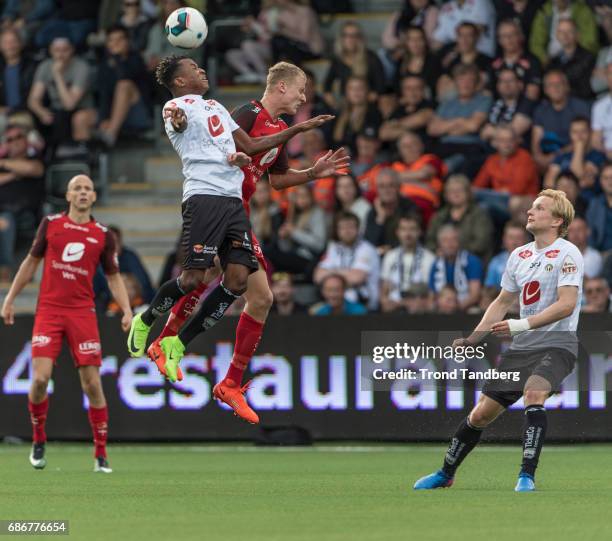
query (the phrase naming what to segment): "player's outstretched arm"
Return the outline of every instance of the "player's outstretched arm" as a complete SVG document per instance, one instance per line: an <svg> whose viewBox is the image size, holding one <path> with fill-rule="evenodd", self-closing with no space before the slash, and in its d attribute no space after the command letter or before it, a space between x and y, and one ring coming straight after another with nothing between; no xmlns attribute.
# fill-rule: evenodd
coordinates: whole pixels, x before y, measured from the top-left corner
<svg viewBox="0 0 612 541"><path fill-rule="evenodd" d="M15 299L27 284L30 283L40 263L41 259L28 254L20 266L18 271L4 300L1 312L1 315L6 325L14 325L14 309L13 304Z"/></svg>
<svg viewBox="0 0 612 541"><path fill-rule="evenodd" d="M505 337L511 336L523 331L542 327L558 321L571 315L575 308L578 301L578 286L569 285L557 288L558 300L540 312L523 320L512 320L500 321L492 326L492 331L496 336Z"/></svg>
<svg viewBox="0 0 612 541"><path fill-rule="evenodd" d="M122 328L124 331L128 331L131 325L133 315L132 312L127 291L121 275L117 272L106 276L109 288L113 297L123 312L123 316L121 322Z"/></svg>
<svg viewBox="0 0 612 541"><path fill-rule="evenodd" d="M341 174L350 165L350 158L342 147L333 152L330 150L324 155L319 158L312 167L304 170L298 170L290 169L281 174L269 174L270 184L274 189L279 190L303 184L315 179L328 177L334 175Z"/></svg>
<svg viewBox="0 0 612 541"><path fill-rule="evenodd" d="M313 118L290 127L280 132L267 136L252 138L240 127L232 133L236 145L238 150L243 152L250 156L253 156L284 144L299 133L314 129L335 118L333 115L320 115Z"/></svg>
<svg viewBox="0 0 612 541"><path fill-rule="evenodd" d="M481 320L474 330L471 335L464 339L459 339L454 341L453 346L459 346L474 345L480 342L491 331L494 324L502 320L518 296L518 292L512 292L502 289L496 299L490 304Z"/></svg>

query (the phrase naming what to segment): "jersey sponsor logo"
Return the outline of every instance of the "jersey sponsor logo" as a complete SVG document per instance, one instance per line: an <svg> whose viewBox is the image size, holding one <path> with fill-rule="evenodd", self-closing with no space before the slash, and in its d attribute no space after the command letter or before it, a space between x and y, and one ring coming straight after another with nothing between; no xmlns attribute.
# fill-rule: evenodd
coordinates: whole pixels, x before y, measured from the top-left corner
<svg viewBox="0 0 612 541"><path fill-rule="evenodd" d="M108 230L108 228L107 227L103 225L98 222L95 222L95 226L102 230L105 234Z"/></svg>
<svg viewBox="0 0 612 541"><path fill-rule="evenodd" d="M48 336L38 334L40 335L33 335L32 340L32 347L42 347L47 345L51 342L51 338Z"/></svg>
<svg viewBox="0 0 612 541"><path fill-rule="evenodd" d="M92 237L86 237L86 240L91 243L96 244L98 244L98 240Z"/></svg>
<svg viewBox="0 0 612 541"><path fill-rule="evenodd" d="M191 104L195 103L195 100L191 98L184 98L184 100L183 101L188 104Z"/></svg>
<svg viewBox="0 0 612 541"><path fill-rule="evenodd" d="M529 269L538 268L541 266L541 262L539 261L535 262L533 262L529 265Z"/></svg>
<svg viewBox="0 0 612 541"><path fill-rule="evenodd" d="M84 232L89 232L89 228L81 226L67 222L65 222L63 227L66 229L72 229Z"/></svg>
<svg viewBox="0 0 612 541"><path fill-rule="evenodd" d="M532 281L527 283L523 287L522 296L523 304L527 306L535 303L539 301L541 296L540 281Z"/></svg>
<svg viewBox="0 0 612 541"><path fill-rule="evenodd" d="M89 340L78 344L78 349L81 354L87 355L99 353L101 351L101 347L100 342L93 340Z"/></svg>
<svg viewBox="0 0 612 541"><path fill-rule="evenodd" d="M85 251L85 244L78 242L71 242L66 245L63 251L62 256L62 261L67 262L73 262L81 260L83 258Z"/></svg>
<svg viewBox="0 0 612 541"><path fill-rule="evenodd" d="M262 167L273 162L276 158L278 154L279 151L277 147L270 149L267 153L263 155L259 162Z"/></svg>
<svg viewBox="0 0 612 541"><path fill-rule="evenodd" d="M556 249L552 250L550 250L544 253L547 258L556 258L560 252L560 250Z"/></svg>
<svg viewBox="0 0 612 541"><path fill-rule="evenodd" d="M518 256L523 259L527 259L531 257L533 254L534 253L529 250L527 249L528 250L524 250L518 253Z"/></svg>
<svg viewBox="0 0 612 541"><path fill-rule="evenodd" d="M278 123L274 123L269 120L266 120L264 124L267 127L278 129L279 128L279 124Z"/></svg>
<svg viewBox="0 0 612 541"><path fill-rule="evenodd" d="M566 275L569 274L576 274L578 269L576 264L573 259L569 256L567 256L565 260L561 269L562 274Z"/></svg>
<svg viewBox="0 0 612 541"><path fill-rule="evenodd" d="M199 244L197 244L192 247L194 253L201 254L209 254L216 255L218 250L219 249L215 246L211 246Z"/></svg>
<svg viewBox="0 0 612 541"><path fill-rule="evenodd" d="M208 128L210 133L212 137L217 137L223 133L224 133L224 128L221 120L218 115L213 115L208 118Z"/></svg>

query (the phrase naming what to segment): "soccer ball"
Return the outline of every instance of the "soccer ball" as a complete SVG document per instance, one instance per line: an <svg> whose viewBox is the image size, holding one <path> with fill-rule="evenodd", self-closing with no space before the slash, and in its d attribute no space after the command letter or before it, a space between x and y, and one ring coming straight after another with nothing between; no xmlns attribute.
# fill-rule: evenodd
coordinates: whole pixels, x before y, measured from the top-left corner
<svg viewBox="0 0 612 541"><path fill-rule="evenodd" d="M207 37L208 29L204 16L197 10L193 8L187 7L177 9L170 14L166 21L165 28L165 33L170 43L176 47L186 49L193 49L199 47Z"/></svg>

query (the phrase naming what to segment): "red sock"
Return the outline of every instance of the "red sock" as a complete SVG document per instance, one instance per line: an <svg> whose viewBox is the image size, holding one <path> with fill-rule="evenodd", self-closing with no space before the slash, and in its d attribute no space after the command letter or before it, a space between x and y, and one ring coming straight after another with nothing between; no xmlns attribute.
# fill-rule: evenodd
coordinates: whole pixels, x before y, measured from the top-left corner
<svg viewBox="0 0 612 541"><path fill-rule="evenodd" d="M241 316L237 325L235 347L233 357L227 373L226 378L230 379L239 384L242 382L243 375L246 368L258 345L262 335L263 323L256 320L250 316L246 312L242 312Z"/></svg>
<svg viewBox="0 0 612 541"><path fill-rule="evenodd" d="M170 315L162 331L159 336L159 340L168 336L173 336L177 335L180 328L184 322L188 319L198 303L201 296L207 287L207 284L202 283L194 290L180 299L173 307Z"/></svg>
<svg viewBox="0 0 612 541"><path fill-rule="evenodd" d="M33 430L33 436L32 438L34 443L45 443L47 439L45 429L45 425L49 406L48 395L42 402L35 404L28 400L28 408Z"/></svg>
<svg viewBox="0 0 612 541"><path fill-rule="evenodd" d="M95 408L90 406L88 414L89 421L92 429L95 448L95 457L106 457L106 446L108 431L108 410L106 406L99 408Z"/></svg>

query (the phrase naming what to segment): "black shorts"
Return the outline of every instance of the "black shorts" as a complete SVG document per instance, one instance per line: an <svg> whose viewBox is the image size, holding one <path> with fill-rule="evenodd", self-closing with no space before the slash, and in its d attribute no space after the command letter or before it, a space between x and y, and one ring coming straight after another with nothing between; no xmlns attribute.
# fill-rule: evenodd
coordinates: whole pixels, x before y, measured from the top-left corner
<svg viewBox="0 0 612 541"><path fill-rule="evenodd" d="M181 245L185 256L183 265L183 269L206 269L214 266L214 257L218 255L224 270L228 263L242 264L254 272L259 268L257 260L252 248L251 226L241 200L233 197L205 195L193 195L182 204L183 224L182 228Z"/></svg>
<svg viewBox="0 0 612 541"><path fill-rule="evenodd" d="M519 381L505 380L487 380L483 386L482 393L507 408L521 398L524 386L528 378L533 375L541 376L551 384L551 394L559 391L562 382L574 369L576 358L570 351L560 348L547 348L542 350L522 351L510 349L502 353L500 365L496 369L501 372L520 372Z"/></svg>

